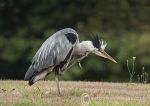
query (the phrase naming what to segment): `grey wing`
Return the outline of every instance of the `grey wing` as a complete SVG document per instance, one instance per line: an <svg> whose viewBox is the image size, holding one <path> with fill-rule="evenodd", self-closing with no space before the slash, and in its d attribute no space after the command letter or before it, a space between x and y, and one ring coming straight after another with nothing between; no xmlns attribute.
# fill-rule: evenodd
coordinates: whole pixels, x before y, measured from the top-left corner
<svg viewBox="0 0 150 106"><path fill-rule="evenodd" d="M42 45L35 55L32 60L32 63L27 72L24 79L27 80L31 78L34 74L39 73L45 69L47 69L47 68L59 65L62 61L63 62L70 51L73 52L73 49L75 45L76 47L76 43L79 42L78 37L78 35L76 33L72 32L72 34L75 34L73 35L77 37L77 38L74 44L71 43L67 38L65 34L68 34L68 32L66 32L60 31L56 33L46 40ZM70 57L72 54L71 52ZM70 34L70 31L69 32Z"/></svg>

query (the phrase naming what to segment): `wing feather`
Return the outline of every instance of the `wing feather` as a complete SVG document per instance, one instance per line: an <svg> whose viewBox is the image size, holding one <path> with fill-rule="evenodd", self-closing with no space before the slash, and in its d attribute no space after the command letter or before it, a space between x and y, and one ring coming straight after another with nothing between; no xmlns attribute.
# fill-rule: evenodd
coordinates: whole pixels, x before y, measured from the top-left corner
<svg viewBox="0 0 150 106"><path fill-rule="evenodd" d="M61 30L57 32L47 39L42 45L35 55L32 60L32 63L27 72L24 79L27 80L29 80L35 73L39 73L43 71L43 69L57 65L58 65L62 62L63 62L67 55L74 46L79 42L78 35L73 29L67 28L62 30ZM75 44L74 45L70 42L69 41L66 37L66 36L64 35L68 33L72 33L76 35L77 39Z"/></svg>

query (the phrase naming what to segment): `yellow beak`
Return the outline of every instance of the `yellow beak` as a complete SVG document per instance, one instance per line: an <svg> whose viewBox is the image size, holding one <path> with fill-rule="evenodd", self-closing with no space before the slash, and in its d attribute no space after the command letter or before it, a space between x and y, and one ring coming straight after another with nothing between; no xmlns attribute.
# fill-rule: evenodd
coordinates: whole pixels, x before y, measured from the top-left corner
<svg viewBox="0 0 150 106"><path fill-rule="evenodd" d="M103 50L101 51L96 51L94 52L95 54L104 58L106 58L115 63L117 63L113 58L104 51Z"/></svg>

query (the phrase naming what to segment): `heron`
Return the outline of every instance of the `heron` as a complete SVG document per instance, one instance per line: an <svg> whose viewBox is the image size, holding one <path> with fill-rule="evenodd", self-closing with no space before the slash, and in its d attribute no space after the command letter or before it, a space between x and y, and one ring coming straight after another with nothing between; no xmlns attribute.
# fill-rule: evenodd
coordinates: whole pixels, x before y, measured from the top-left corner
<svg viewBox="0 0 150 106"><path fill-rule="evenodd" d="M32 59L32 62L27 71L25 75L24 80L27 81L30 86L32 85L39 80L45 78L48 74L53 73L54 73L57 86L58 95L60 95L60 90L58 76L59 75L65 71L69 66L73 66L69 64L73 56L79 55L78 56L80 57L76 59L77 61L75 62L79 62L89 55L87 54L93 53L104 58L106 58L110 60L115 63L117 63L112 57L105 52L105 48L107 45L108 44L101 39L100 40L98 36L91 40L90 40L79 42L79 36L75 30L71 28L65 28L63 29L58 31L48 38L41 46Z"/></svg>

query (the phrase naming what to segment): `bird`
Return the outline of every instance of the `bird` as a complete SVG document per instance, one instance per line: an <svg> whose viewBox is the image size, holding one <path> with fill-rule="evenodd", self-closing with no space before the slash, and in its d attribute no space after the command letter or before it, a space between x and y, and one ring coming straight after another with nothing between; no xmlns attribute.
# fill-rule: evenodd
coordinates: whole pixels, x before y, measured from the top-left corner
<svg viewBox="0 0 150 106"><path fill-rule="evenodd" d="M78 62L79 62L89 55L87 54L93 53L104 58L106 58L110 60L115 63L117 63L112 57L105 52L105 48L107 45L107 43L101 39L99 39L99 36L97 36L90 40L79 42L79 36L77 32L74 29L70 28L65 28L58 31L48 38L41 46L32 59L32 62L27 71L25 75L24 80L27 81L30 86L32 85L39 80L45 78L48 74L53 73L55 74L55 78L57 86L58 95L60 95L60 90L58 76L59 75L64 72L67 68L73 65L74 64L70 65L70 62L73 56L79 56L79 58L77 58L75 63Z"/></svg>

